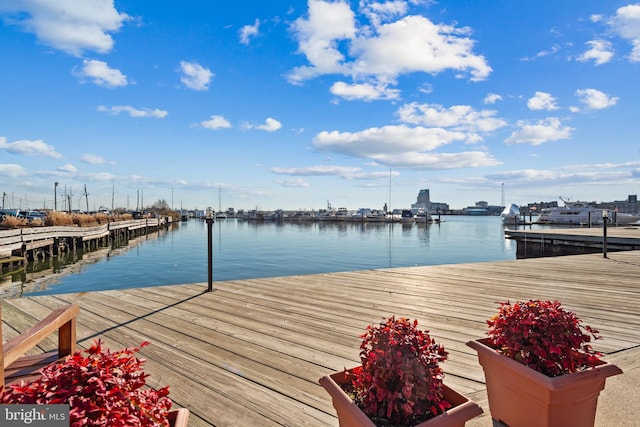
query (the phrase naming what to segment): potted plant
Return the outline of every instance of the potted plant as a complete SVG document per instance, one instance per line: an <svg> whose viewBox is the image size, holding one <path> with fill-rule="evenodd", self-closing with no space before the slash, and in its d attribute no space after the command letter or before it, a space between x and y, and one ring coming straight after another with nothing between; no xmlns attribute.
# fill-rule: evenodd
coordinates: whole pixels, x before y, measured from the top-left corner
<svg viewBox="0 0 640 427"><path fill-rule="evenodd" d="M593 350L590 344L591 340L600 338L598 331L583 324L575 313L564 309L559 301L539 300L529 300L512 304L508 302L500 302L498 313L487 321L488 327L487 338L471 341L466 344L476 350L484 371L490 410L492 418L510 426L594 426L598 394L604 389L606 377L623 373L619 368L600 359L601 354Z"/></svg>
<svg viewBox="0 0 640 427"><path fill-rule="evenodd" d="M331 396L341 427L354 426L464 426L466 421L482 413L482 409L475 403L443 384L444 373L439 364L447 359L447 353L443 346L430 337L428 331L419 329L417 320L391 317L378 325L369 325L363 335L360 350L361 366L322 377L319 381Z"/></svg>
<svg viewBox="0 0 640 427"><path fill-rule="evenodd" d="M12 384L0 390L0 404L69 404L69 427L91 425L108 425L154 427L159 426L186 427L189 413L187 409L170 410L173 402L167 397L169 393L168 386L156 390L145 386L148 375L144 373L142 365L146 361L135 356L140 348L127 348L114 352L103 348L101 340L96 340L92 346L83 352L79 350L66 358L63 362L50 364L41 370L42 376L31 383ZM149 345L147 341L140 346Z"/></svg>

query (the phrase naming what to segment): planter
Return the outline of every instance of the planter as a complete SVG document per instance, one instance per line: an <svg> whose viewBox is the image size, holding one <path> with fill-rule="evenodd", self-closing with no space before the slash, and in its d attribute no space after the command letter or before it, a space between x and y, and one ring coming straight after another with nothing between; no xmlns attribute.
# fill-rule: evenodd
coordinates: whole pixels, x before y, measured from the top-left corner
<svg viewBox="0 0 640 427"><path fill-rule="evenodd" d="M169 423L171 427L186 427L188 424L189 410L185 408L181 408L173 410L168 412L168 417Z"/></svg>
<svg viewBox="0 0 640 427"><path fill-rule="evenodd" d="M369 418L351 399L344 391L339 384L346 384L351 382L351 370L348 371L335 373L321 378L319 382L332 397L333 405L337 412L340 427L350 427L354 426L371 427L375 427L375 425ZM474 402L444 385L443 388L445 400L451 404L452 408L441 414L424 422L414 427L463 427L466 421L479 415L484 411Z"/></svg>
<svg viewBox="0 0 640 427"><path fill-rule="evenodd" d="M598 395L605 386L605 380L609 376L623 373L617 366L605 362L592 369L556 377L549 377L503 355L488 345L488 339L472 340L466 344L477 351L480 364L484 371L490 410L492 418L513 427L535 427L556 426L589 427L594 426Z"/></svg>

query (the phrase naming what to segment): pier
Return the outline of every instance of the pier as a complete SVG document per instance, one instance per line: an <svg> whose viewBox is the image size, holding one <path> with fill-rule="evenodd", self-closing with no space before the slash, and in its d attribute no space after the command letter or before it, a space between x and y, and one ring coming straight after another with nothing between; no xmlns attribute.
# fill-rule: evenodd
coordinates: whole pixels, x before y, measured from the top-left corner
<svg viewBox="0 0 640 427"><path fill-rule="evenodd" d="M171 217L160 217L121 221L116 221L96 226L87 227L67 226L55 226L35 227L0 230L0 271L9 271L22 266L29 260L33 260L80 249L85 250L91 250L101 246L105 246L114 240L130 239L168 226L172 223Z"/></svg>
<svg viewBox="0 0 640 427"><path fill-rule="evenodd" d="M517 241L517 258L548 257L554 256L593 253L602 253L604 249L605 235L603 228L575 228L546 229L542 230L505 230L505 237ZM608 252L635 250L640 250L640 227L631 226L627 227L607 227L606 236L606 248Z"/></svg>
<svg viewBox="0 0 640 427"><path fill-rule="evenodd" d="M137 346L144 340L152 343L140 351L151 387L170 385L170 396L177 405L191 409L190 426L335 426L339 425L328 395L317 382L322 375L358 365L359 337L367 326L393 315L417 319L449 351L449 360L443 364L446 383L479 403L486 413L466 424L471 427L492 427L485 391L484 377L475 352L464 344L469 340L484 337L487 319L497 311L497 301L532 299L559 299L568 310L575 311L585 323L599 330L603 338L594 343L595 349L604 353L604 359L617 364L626 373L609 379L600 397L595 427L635 426L640 397L637 392L640 368L640 251L621 251L604 258L599 254L477 263L399 268L215 282L213 292L205 292L207 283L7 299L2 301L3 327L8 340L60 305L75 302L81 307L77 325L78 346L85 349L98 337L113 349ZM52 349L56 342L48 342L41 350Z"/></svg>

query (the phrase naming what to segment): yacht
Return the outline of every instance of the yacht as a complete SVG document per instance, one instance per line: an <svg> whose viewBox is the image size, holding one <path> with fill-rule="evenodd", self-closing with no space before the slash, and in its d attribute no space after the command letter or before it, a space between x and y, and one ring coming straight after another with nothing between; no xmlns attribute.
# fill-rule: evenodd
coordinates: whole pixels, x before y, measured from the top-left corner
<svg viewBox="0 0 640 427"><path fill-rule="evenodd" d="M510 206L505 206L501 214L501 220L504 226L505 225L524 224L525 222L524 217L520 214L520 210L517 204L512 203Z"/></svg>
<svg viewBox="0 0 640 427"><path fill-rule="evenodd" d="M587 203L581 202L571 202L565 201L565 206L542 209L540 214L534 223L539 224L581 225L603 225L603 211L607 211L607 223L624 225L639 221L640 217L631 214L615 212L610 212L606 209L596 208Z"/></svg>

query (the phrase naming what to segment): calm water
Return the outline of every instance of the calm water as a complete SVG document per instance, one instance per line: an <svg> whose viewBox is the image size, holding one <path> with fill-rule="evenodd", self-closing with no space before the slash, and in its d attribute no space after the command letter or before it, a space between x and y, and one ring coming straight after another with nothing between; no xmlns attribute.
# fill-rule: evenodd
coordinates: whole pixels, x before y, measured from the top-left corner
<svg viewBox="0 0 640 427"><path fill-rule="evenodd" d="M504 229L498 217L445 216L440 224L425 225L334 223L261 223L232 220L219 220L213 224L213 281L397 267L516 259L516 242L504 238ZM164 230L131 241L128 246L116 249L104 248L94 252L81 254L81 262L65 265L54 265L40 273L22 278L22 291L15 291L15 276L12 296L75 292L134 287L141 287L199 282L207 282L207 225L199 219L181 223L174 230Z"/></svg>

